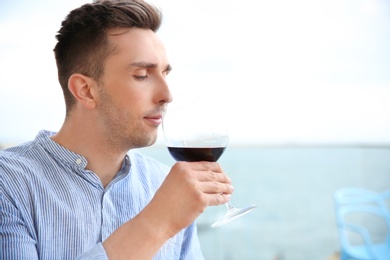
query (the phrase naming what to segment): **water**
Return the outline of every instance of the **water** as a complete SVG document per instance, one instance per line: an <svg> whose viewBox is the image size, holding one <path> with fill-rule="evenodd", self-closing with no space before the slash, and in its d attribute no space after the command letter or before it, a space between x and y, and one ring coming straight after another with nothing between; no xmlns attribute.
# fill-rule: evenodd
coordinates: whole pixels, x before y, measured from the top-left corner
<svg viewBox="0 0 390 260"><path fill-rule="evenodd" d="M254 211L235 221L212 230L209 226L219 217L225 213L225 206L210 207L198 218L199 236L204 254L206 259L215 260L241 260L245 259L268 260L325 260L339 250L339 244L334 214L333 195L336 190L343 187L360 187L377 191L390 190L390 147L248 147L232 146L227 148L219 161L232 180L235 190L231 202L238 207L242 207L254 204L258 206ZM150 147L141 151L170 165L174 163L165 147Z"/></svg>

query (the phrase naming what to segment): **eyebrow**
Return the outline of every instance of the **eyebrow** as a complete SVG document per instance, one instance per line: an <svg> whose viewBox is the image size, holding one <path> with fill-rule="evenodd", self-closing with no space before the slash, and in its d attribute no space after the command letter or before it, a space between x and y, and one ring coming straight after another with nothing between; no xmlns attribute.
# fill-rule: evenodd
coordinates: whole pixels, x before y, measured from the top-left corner
<svg viewBox="0 0 390 260"><path fill-rule="evenodd" d="M157 64L156 63L142 62L134 62L130 64L130 67L137 67L149 69L156 68L157 66ZM164 70L164 71L168 71L168 72L172 70L172 67L169 63Z"/></svg>

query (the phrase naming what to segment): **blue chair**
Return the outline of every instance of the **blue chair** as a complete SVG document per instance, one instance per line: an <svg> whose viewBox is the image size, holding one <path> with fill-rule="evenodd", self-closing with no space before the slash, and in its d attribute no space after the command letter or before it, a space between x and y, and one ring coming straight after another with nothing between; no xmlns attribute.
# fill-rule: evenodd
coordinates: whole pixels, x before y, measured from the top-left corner
<svg viewBox="0 0 390 260"><path fill-rule="evenodd" d="M341 245L341 260L347 260L351 259L358 260L390 260L390 216L378 207L362 205L349 205L338 209L336 213L336 217ZM354 223L351 217L357 214L361 215L363 214L367 215L365 220L366 224L373 223L369 216L374 217L383 219L386 226L386 231L385 240L373 242L372 236L366 226L362 223L358 224ZM354 233L359 238L359 243L351 240L350 234Z"/></svg>
<svg viewBox="0 0 390 260"><path fill-rule="evenodd" d="M336 208L336 211L340 207L347 205L371 205L379 207L385 211L389 211L389 210L385 200L390 199L390 190L380 193L372 191L367 189L351 187L343 188L337 191L334 196L334 200Z"/></svg>
<svg viewBox="0 0 390 260"><path fill-rule="evenodd" d="M384 199L384 203L387 210L390 212L390 190L386 190L388 191L384 191L380 193L380 196Z"/></svg>
<svg viewBox="0 0 390 260"><path fill-rule="evenodd" d="M390 214L387 206L385 202L385 195L390 194L390 192L379 193L359 188L346 188L340 190L335 193L334 198L336 210L336 219L341 246L341 260L347 260L351 259L358 260L390 260ZM383 240L379 241L373 240L370 231L367 226L374 223L379 222L378 219L382 219L385 226L386 232ZM353 217L357 215L361 216L364 215L363 222L357 223ZM353 234L355 238L359 238L357 242L352 239L351 234Z"/></svg>

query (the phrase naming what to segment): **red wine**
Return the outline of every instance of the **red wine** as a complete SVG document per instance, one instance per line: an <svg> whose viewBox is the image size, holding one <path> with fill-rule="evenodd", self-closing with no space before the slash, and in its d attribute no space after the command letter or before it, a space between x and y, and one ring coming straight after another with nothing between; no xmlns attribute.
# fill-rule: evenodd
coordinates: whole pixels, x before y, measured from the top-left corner
<svg viewBox="0 0 390 260"><path fill-rule="evenodd" d="M216 162L222 154L224 151L226 147L168 147L168 149L170 153L176 161L185 161L190 162L201 161L205 161Z"/></svg>

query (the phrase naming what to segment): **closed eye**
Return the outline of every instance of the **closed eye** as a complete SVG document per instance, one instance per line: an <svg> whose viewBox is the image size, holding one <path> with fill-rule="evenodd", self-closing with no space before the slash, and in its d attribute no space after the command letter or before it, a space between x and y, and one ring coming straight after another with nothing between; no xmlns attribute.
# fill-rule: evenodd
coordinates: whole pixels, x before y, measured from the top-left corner
<svg viewBox="0 0 390 260"><path fill-rule="evenodd" d="M133 77L138 80L143 80L147 78L149 76L145 75L134 75Z"/></svg>

